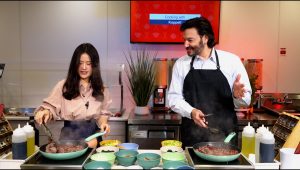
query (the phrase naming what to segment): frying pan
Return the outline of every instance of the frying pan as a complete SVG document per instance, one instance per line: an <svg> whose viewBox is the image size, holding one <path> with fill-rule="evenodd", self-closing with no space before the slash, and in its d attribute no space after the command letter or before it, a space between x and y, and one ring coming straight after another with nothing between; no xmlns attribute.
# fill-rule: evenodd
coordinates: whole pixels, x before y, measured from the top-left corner
<svg viewBox="0 0 300 170"><path fill-rule="evenodd" d="M64 160L76 158L82 155L87 151L88 147L87 143L86 142L94 138L105 134L106 133L105 131L103 132L96 133L90 136L83 140L64 140L56 141L56 145L79 145L83 147L84 149L78 151L65 153L50 153L46 152L46 146L49 144L45 144L41 146L39 152L45 157L49 159L56 160Z"/></svg>
<svg viewBox="0 0 300 170"><path fill-rule="evenodd" d="M225 142L203 142L197 143L193 145L193 149L196 155L201 158L209 161L218 162L227 162L232 161L236 159L240 156L241 150L237 147L233 145L230 145L229 142L236 134L237 133L233 132L229 134L224 141ZM220 148L229 149L238 151L238 153L233 155L216 155L206 154L198 151L198 148L207 145L212 146Z"/></svg>

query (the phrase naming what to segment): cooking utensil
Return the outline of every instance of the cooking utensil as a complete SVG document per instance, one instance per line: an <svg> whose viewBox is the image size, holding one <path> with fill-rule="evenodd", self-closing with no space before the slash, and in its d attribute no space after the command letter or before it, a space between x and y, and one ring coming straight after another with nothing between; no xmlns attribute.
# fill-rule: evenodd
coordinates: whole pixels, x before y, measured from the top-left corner
<svg viewBox="0 0 300 170"><path fill-rule="evenodd" d="M88 146L85 141L81 140L62 140L55 143L58 145L81 145L84 149L78 151L65 153L50 153L46 152L46 146L49 144L42 145L40 148L39 152L45 157L49 159L56 160L64 160L76 158L82 155L87 151L88 147Z"/></svg>
<svg viewBox="0 0 300 170"><path fill-rule="evenodd" d="M208 126L208 124L207 120L206 122L204 122L208 127L208 129L212 134L216 134L220 133L220 130L217 128L213 128ZM209 114L204 115L205 118L215 115L213 113L209 113Z"/></svg>
<svg viewBox="0 0 300 170"><path fill-rule="evenodd" d="M51 131L43 121L42 125L44 128L44 132L45 130L46 134L52 141L56 146L57 142L56 140L55 140Z"/></svg>
<svg viewBox="0 0 300 170"><path fill-rule="evenodd" d="M99 132L92 135L86 138L85 139L86 142L88 142L93 139L103 135L106 134L106 131L102 131L104 132Z"/></svg>
<svg viewBox="0 0 300 170"><path fill-rule="evenodd" d="M227 162L232 161L236 159L240 156L241 150L237 147L233 145L230 145L229 142L236 134L235 132L231 132L225 139L224 142L205 142L195 143L197 144L193 145L193 149L196 155L201 158L209 161L218 162ZM198 151L198 149L199 147L208 146L206 145L218 148L222 148L227 149L234 150L238 152L237 154L229 155L218 155L206 154Z"/></svg>
<svg viewBox="0 0 300 170"><path fill-rule="evenodd" d="M56 146L61 145L81 145L84 149L78 151L65 153L50 153L46 152L46 146L49 144L42 145L40 148L40 153L45 157L49 159L56 160L64 160L76 158L82 155L87 151L88 147L87 143L86 142L90 141L92 139L105 134L106 132L107 131L101 132L99 132L92 135L83 140L68 140L54 141L53 135L52 134L49 128L43 123L43 127L44 127L47 134L52 140L55 144Z"/></svg>
<svg viewBox="0 0 300 170"><path fill-rule="evenodd" d="M204 117L207 117L215 115L211 113L209 114L204 115Z"/></svg>

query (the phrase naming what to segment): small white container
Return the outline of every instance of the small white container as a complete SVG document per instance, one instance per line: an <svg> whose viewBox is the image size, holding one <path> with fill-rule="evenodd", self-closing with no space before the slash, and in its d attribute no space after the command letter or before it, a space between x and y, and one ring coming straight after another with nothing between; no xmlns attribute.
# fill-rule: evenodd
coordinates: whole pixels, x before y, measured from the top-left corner
<svg viewBox="0 0 300 170"><path fill-rule="evenodd" d="M280 151L280 162L281 164L280 169L300 169L300 154L294 154L295 150L295 148L281 148Z"/></svg>

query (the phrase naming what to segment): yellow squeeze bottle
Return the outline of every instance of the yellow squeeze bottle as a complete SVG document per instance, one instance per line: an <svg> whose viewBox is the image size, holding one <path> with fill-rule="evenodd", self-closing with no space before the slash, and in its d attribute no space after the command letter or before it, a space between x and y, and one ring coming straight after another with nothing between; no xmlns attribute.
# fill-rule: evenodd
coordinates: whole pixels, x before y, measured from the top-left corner
<svg viewBox="0 0 300 170"><path fill-rule="evenodd" d="M28 121L27 124L22 128L25 133L26 133L27 143L27 157L31 156L34 153L35 149L35 134L34 130L32 126L28 124Z"/></svg>
<svg viewBox="0 0 300 170"><path fill-rule="evenodd" d="M255 131L253 127L251 125L250 127L250 122L248 122L248 126L244 127L242 134L242 154L248 158L250 153L254 154L255 152Z"/></svg>

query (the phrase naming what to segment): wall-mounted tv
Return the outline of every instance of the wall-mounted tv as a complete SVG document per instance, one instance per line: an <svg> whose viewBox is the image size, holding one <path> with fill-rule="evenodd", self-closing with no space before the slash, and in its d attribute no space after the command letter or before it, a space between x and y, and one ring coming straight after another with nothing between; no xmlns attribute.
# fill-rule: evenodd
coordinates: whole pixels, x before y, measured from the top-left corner
<svg viewBox="0 0 300 170"><path fill-rule="evenodd" d="M207 1L150 1L130 1L130 39L131 43L182 43L183 41L182 34L179 29L181 24L186 20L196 17L204 16L211 22L215 35L216 43L219 39L220 8L220 1L213 1L215 0Z"/></svg>

